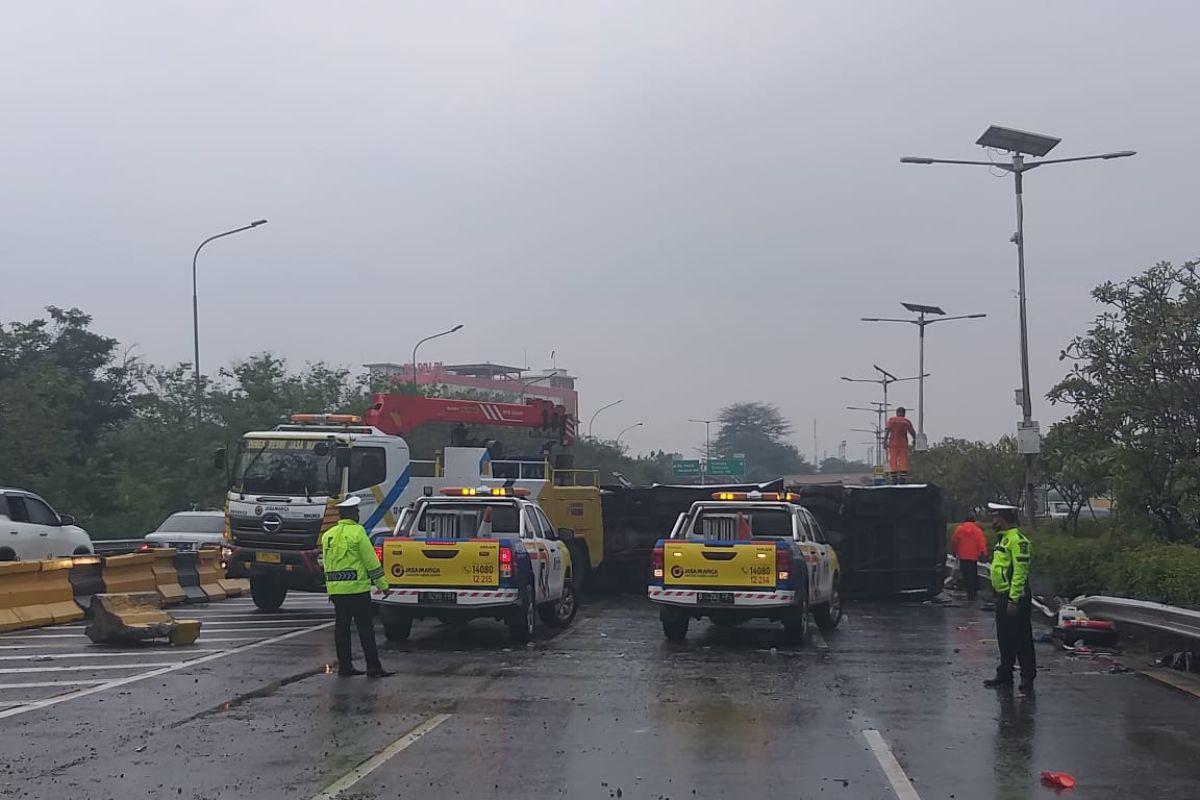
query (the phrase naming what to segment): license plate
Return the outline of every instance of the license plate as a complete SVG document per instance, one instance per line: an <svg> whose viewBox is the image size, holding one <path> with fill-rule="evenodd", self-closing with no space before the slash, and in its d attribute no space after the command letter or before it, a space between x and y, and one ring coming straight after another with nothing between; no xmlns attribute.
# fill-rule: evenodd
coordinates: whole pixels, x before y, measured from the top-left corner
<svg viewBox="0 0 1200 800"><path fill-rule="evenodd" d="M697 592L697 602L701 604L734 604L734 594L731 592Z"/></svg>
<svg viewBox="0 0 1200 800"><path fill-rule="evenodd" d="M195 543L191 542L180 542L173 545L174 549L181 552L189 552L196 549Z"/></svg>
<svg viewBox="0 0 1200 800"><path fill-rule="evenodd" d="M418 604L426 603L435 604L456 604L458 595L454 592L420 592L418 595Z"/></svg>
<svg viewBox="0 0 1200 800"><path fill-rule="evenodd" d="M281 554L274 552L257 552L255 559L258 562L263 563L280 564L282 561Z"/></svg>

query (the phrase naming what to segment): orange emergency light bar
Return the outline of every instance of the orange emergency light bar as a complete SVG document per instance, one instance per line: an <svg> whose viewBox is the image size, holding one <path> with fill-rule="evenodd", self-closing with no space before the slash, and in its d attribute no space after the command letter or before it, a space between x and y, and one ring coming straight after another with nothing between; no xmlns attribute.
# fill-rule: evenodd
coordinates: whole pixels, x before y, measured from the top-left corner
<svg viewBox="0 0 1200 800"><path fill-rule="evenodd" d="M524 497L530 494L529 489L502 487L493 488L485 487L477 488L444 488L440 490L441 495L452 497L470 497L479 496L484 497L488 496L501 497Z"/></svg>
<svg viewBox="0 0 1200 800"><path fill-rule="evenodd" d="M302 424L360 424L362 420L361 416L346 414L324 414L302 413L291 415L290 419L293 423Z"/></svg>
<svg viewBox="0 0 1200 800"><path fill-rule="evenodd" d="M749 492L729 492L713 492L712 499L722 501L763 501L786 502L795 502L799 501L799 495L789 492L775 493L777 492L764 493L755 491Z"/></svg>

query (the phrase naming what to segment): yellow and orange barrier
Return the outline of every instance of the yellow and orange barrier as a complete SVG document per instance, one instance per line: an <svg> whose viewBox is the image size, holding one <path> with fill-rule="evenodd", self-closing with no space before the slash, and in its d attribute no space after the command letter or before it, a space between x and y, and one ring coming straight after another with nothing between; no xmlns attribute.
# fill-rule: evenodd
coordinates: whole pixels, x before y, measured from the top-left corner
<svg viewBox="0 0 1200 800"><path fill-rule="evenodd" d="M102 574L105 594L144 592L157 592L157 581L153 568L155 557L152 553L138 553L133 554L105 557Z"/></svg>
<svg viewBox="0 0 1200 800"><path fill-rule="evenodd" d="M157 593L165 606L175 605L187 601L187 596L179 582L174 562L176 552L174 548L159 548L152 551L153 559L151 567L156 583Z"/></svg>
<svg viewBox="0 0 1200 800"><path fill-rule="evenodd" d="M70 559L61 560L0 563L0 632L69 622L83 618L83 613L74 602L71 584L69 580Z"/></svg>

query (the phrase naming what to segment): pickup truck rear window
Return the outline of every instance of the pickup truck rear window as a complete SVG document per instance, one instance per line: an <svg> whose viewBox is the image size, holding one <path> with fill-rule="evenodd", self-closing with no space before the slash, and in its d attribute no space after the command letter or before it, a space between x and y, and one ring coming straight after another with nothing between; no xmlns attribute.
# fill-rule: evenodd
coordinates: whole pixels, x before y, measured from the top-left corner
<svg viewBox="0 0 1200 800"><path fill-rule="evenodd" d="M414 526L408 535L418 538L438 538L453 539L514 537L520 535L520 511L515 505L500 503L431 503L421 510Z"/></svg>
<svg viewBox="0 0 1200 800"><path fill-rule="evenodd" d="M770 538L782 538L791 539L793 535L791 512L780 509L717 509L699 511L688 535L688 539L727 540Z"/></svg>

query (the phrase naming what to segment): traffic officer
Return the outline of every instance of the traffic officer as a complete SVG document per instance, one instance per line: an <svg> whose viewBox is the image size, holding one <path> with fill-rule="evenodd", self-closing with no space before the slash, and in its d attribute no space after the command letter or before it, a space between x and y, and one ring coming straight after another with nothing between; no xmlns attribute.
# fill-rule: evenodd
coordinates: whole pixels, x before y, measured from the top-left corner
<svg viewBox="0 0 1200 800"><path fill-rule="evenodd" d="M1019 688L1023 694L1032 694L1036 672L1036 662L1031 623L1031 595L1028 581L1031 561L1031 548L1029 540L1017 527L1017 507L989 502L988 508L992 513L994 530L998 533L998 541L991 562L991 581L995 596L996 629L1001 660L994 678L985 681L985 686L992 688L1012 687L1014 665L1019 661L1021 678Z"/></svg>
<svg viewBox="0 0 1200 800"><path fill-rule="evenodd" d="M352 619L356 626L369 677L386 677L394 673L384 670L380 661L375 639L371 593L372 584L384 592L388 588L383 569L365 530L359 522L360 497L351 496L337 505L340 519L321 536L321 545L327 592L335 608L335 643L340 677L365 674L353 666L350 628Z"/></svg>

